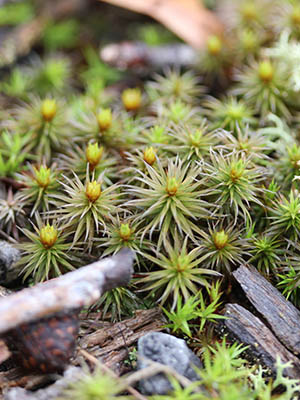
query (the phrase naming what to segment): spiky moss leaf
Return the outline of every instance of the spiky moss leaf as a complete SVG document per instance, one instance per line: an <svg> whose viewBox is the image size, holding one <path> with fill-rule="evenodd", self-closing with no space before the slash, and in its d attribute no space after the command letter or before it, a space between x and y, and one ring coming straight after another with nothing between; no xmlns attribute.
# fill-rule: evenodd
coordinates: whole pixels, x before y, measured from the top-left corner
<svg viewBox="0 0 300 400"><path fill-rule="evenodd" d="M30 132L30 149L37 157L40 162L50 162L54 152L68 146L69 135L70 137L67 109L63 100L56 101L56 112L50 120L44 117L43 112L43 100L39 97L35 96L31 96L28 102L23 104L12 111L14 118L9 121L9 125L10 129L19 131L24 134Z"/></svg>
<svg viewBox="0 0 300 400"><path fill-rule="evenodd" d="M142 225L137 223L132 222L135 216L125 217L121 217L117 215L112 222L107 224L107 230L105 236L95 239L95 243L100 243L99 248L104 248L104 253L103 251L102 258L108 255L115 254L120 251L123 247L127 247L131 249L136 253L136 259L138 267L145 263L144 255L150 247L152 243L148 239L142 238L143 232L143 227L139 226Z"/></svg>
<svg viewBox="0 0 300 400"><path fill-rule="evenodd" d="M71 246L68 236L64 234L63 228L54 225L57 235L56 240L53 239L50 246L45 246L41 233L45 225L45 224L37 213L36 216L37 226L33 225L35 233L27 229L22 229L22 233L31 241L20 243L18 246L23 253L22 258L18 261L18 265L25 266L21 272L23 279L32 278L35 283L44 281L54 277L57 277L64 273L75 269L75 265L79 265L80 259L74 254L77 248L73 248L72 252L68 253Z"/></svg>
<svg viewBox="0 0 300 400"><path fill-rule="evenodd" d="M271 151L271 150L267 143L268 143L267 137L260 131L253 131L248 128L242 129L238 126L236 126L236 136L225 130L219 129L217 132L217 137L220 143L220 147L224 152L225 154L230 152L239 154L243 157L250 158L252 161L254 166L258 164L263 165L267 165L267 162L270 161L270 157L268 155Z"/></svg>
<svg viewBox="0 0 300 400"><path fill-rule="evenodd" d="M148 123L152 121L153 125L157 124L160 125L162 124L167 126L171 124L185 123L189 123L191 125L198 126L201 122L203 118L202 113L202 109L198 106L193 106L188 103L186 103L179 99L177 99L167 104L160 102L153 103L151 110L156 115L155 118L147 118Z"/></svg>
<svg viewBox="0 0 300 400"><path fill-rule="evenodd" d="M256 235L250 238L251 247L250 253L252 256L249 261L251 263L256 266L259 271L268 275L272 272L275 273L278 271L283 262L283 257L286 251L286 247L282 241L265 234Z"/></svg>
<svg viewBox="0 0 300 400"><path fill-rule="evenodd" d="M103 173L103 187L107 187L112 185L117 179L117 173L116 168L120 161L118 157L110 155L107 149L103 149L103 152L99 161L93 168L89 165L88 167L88 162L86 154L86 149L88 145L73 145L73 147L66 150L66 154L60 154L56 161L61 169L65 174L71 178L72 174L72 170L82 181L86 176L87 167L88 168L90 176L94 175L96 179Z"/></svg>
<svg viewBox="0 0 300 400"><path fill-rule="evenodd" d="M101 369L96 369L93 374L86 371L83 375L82 372L80 378L63 390L62 395L63 396L58 399L63 400L106 400L125 399L129 397L125 396L117 396L125 390L127 385L122 382L121 378L116 378L105 372Z"/></svg>
<svg viewBox="0 0 300 400"><path fill-rule="evenodd" d="M7 235L13 234L14 238L18 240L18 235L17 226L24 226L25 218L25 204L22 202L18 193L14 195L11 188L7 191L7 198L0 198L0 227Z"/></svg>
<svg viewBox="0 0 300 400"><path fill-rule="evenodd" d="M63 228L74 232L73 245L77 243L83 238L86 243L89 250L91 250L94 237L99 233L100 229L106 231L106 223L111 221L113 215L119 211L118 205L120 202L119 198L121 194L118 190L119 186L116 184L106 188L102 191L98 189L96 199L94 195L95 189L90 197L88 190L91 184L100 185L103 180L103 174L101 174L95 182L92 176L92 183L87 170L85 186L74 172L74 179L64 176L64 181L60 181L65 194L63 195L53 195L54 200L51 201L56 209L49 214L56 215L59 221L63 224Z"/></svg>
<svg viewBox="0 0 300 400"><path fill-rule="evenodd" d="M178 70L168 68L164 75L154 74L154 80L146 83L146 90L151 102L157 101L168 103L178 99L184 102L193 104L198 97L205 92L204 87L200 85L200 79L191 71L181 72Z"/></svg>
<svg viewBox="0 0 300 400"><path fill-rule="evenodd" d="M248 126L256 127L258 122L254 115L254 110L242 100L240 100L232 96L222 98L221 100L211 97L209 97L204 104L205 108L205 112L207 116L211 122L210 126L213 131L213 129L222 128L231 131L236 135L239 127L242 131Z"/></svg>
<svg viewBox="0 0 300 400"><path fill-rule="evenodd" d="M133 288L130 289L122 287L118 287L120 288L115 288L108 291L102 295L100 299L93 305L93 309L101 309L101 317L104 318L110 313L110 318L112 322L120 321L124 316L129 317L133 315L134 311L141 307L141 302L132 290Z"/></svg>
<svg viewBox="0 0 300 400"><path fill-rule="evenodd" d="M171 126L170 131L170 135L172 138L172 145L166 145L164 149L175 155L179 155L183 162L190 161L198 160L208 156L210 154L210 150L216 145L217 141L216 132L210 130L208 126L207 122L204 118L198 126L192 126L188 124L181 124L181 123Z"/></svg>
<svg viewBox="0 0 300 400"><path fill-rule="evenodd" d="M235 267L244 263L249 256L249 242L247 238L245 238L245 232L242 230L235 229L233 225L226 226L224 227L222 223L213 226L209 226L207 230L201 230L198 250L199 258L198 260L200 264L204 264L208 268L226 273L230 273Z"/></svg>
<svg viewBox="0 0 300 400"><path fill-rule="evenodd" d="M48 168L46 166L42 165L36 167L31 164L28 164L28 170L30 171L22 174L16 174L15 176L21 184L25 185L25 187L20 189L18 198L26 205L32 206L30 214L31 218L35 213L37 211L41 211L45 212L49 210L49 196L59 192L57 190L59 185L57 180L59 176L59 172L55 169L56 165L55 164Z"/></svg>
<svg viewBox="0 0 300 400"><path fill-rule="evenodd" d="M284 194L279 194L278 198L273 202L273 206L269 208L269 212L271 223L268 232L274 237L284 237L291 240L296 241L300 238L300 198L298 193L291 190L287 198Z"/></svg>
<svg viewBox="0 0 300 400"><path fill-rule="evenodd" d="M203 182L207 188L206 194L210 195L216 204L221 205L221 211L233 216L235 225L237 223L238 217L242 217L245 222L251 220L250 213L251 203L255 203L262 207L263 205L259 197L265 190L260 186L260 182L266 178L267 170L254 164L251 157L247 157L242 153L232 153L225 155L212 151L211 154L211 164L205 162L203 175L208 178Z"/></svg>
<svg viewBox="0 0 300 400"><path fill-rule="evenodd" d="M145 285L142 291L149 291L155 294L157 301L163 304L171 297L173 299L171 308L174 309L181 295L186 302L192 294L196 294L199 290L199 286L205 286L209 285L207 278L210 276L218 276L218 272L205 268L198 268L199 262L200 248L194 248L188 252L188 237L185 237L183 244L180 238L175 236L174 246L169 242L165 242L164 247L167 255L164 255L163 252L157 253L155 257L146 253L144 254L145 258L157 265L160 270L152 270L137 282Z"/></svg>
<svg viewBox="0 0 300 400"><path fill-rule="evenodd" d="M129 185L127 192L137 198L129 201L124 205L134 209L137 215L136 222L143 221L145 223L143 236L149 233L150 237L159 229L158 248L168 239L169 233L174 237L176 228L183 237L184 233L194 240L194 232L200 231L198 227L193 221L197 221L200 218L209 218L211 205L203 200L202 182L198 180L199 170L196 166L186 165L177 157L175 161L169 160L166 171L162 166L158 159L156 170L146 163L147 173L136 169L137 179L144 187ZM175 194L168 189L168 185L171 180L175 182L177 186Z"/></svg>
<svg viewBox="0 0 300 400"><path fill-rule="evenodd" d="M291 93L290 89L287 85L288 77L287 73L281 69L278 63L264 60L259 62L253 61L250 66L246 66L243 71L236 73L235 79L237 82L236 87L231 91L235 95L242 96L243 100L264 118L271 112L284 117L289 121L291 117L291 113L287 105L287 101Z"/></svg>

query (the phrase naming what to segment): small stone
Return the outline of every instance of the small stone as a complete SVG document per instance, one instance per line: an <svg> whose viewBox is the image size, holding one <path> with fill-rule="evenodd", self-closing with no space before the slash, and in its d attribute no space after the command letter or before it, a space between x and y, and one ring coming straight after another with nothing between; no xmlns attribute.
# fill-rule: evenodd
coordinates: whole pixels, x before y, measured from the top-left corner
<svg viewBox="0 0 300 400"><path fill-rule="evenodd" d="M138 361L138 369L146 368L148 364L146 359L169 366L177 372L192 381L199 380L199 377L193 367L201 368L202 364L199 358L189 349L184 340L175 337L171 335L159 332L151 332L139 339L138 344L138 355L140 358ZM143 394L148 395L161 395L166 394L172 390L172 386L165 374L161 373L140 381L140 389Z"/></svg>
<svg viewBox="0 0 300 400"><path fill-rule="evenodd" d="M8 242L0 240L0 284L3 285L9 284L17 278L19 274L21 266L19 267L16 266L17 261L20 259L20 251Z"/></svg>

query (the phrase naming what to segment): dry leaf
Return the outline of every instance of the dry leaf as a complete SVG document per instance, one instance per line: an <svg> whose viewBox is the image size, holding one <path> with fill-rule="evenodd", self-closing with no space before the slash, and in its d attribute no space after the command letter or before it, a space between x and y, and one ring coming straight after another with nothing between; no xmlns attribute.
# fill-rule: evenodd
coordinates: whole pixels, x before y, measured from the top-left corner
<svg viewBox="0 0 300 400"><path fill-rule="evenodd" d="M220 34L222 31L222 25L215 15L204 7L199 0L99 0L114 5L129 9L136 12L145 14L155 19L164 25L193 47L197 49L203 48L208 36L212 34Z"/></svg>

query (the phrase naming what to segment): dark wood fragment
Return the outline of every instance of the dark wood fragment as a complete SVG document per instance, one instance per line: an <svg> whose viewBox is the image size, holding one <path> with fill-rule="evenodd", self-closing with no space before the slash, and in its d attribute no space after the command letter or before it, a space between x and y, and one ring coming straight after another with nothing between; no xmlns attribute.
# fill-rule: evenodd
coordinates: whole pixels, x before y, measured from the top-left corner
<svg viewBox="0 0 300 400"><path fill-rule="evenodd" d="M252 266L242 266L232 273L241 286L246 296L255 308L267 322L275 335L284 345L296 355L300 354L300 313L292 303L286 300L282 294L269 282Z"/></svg>
<svg viewBox="0 0 300 400"><path fill-rule="evenodd" d="M229 337L242 343L250 346L246 353L251 356L251 361L257 364L267 368L274 374L276 371L275 363L278 356L280 357L281 362L285 363L289 361L293 361L293 368L288 368L286 371L287 376L294 379L298 379L300 375L300 360L296 357L283 346L270 330L270 329L265 326L262 321L240 305L236 304L227 304L225 308L225 316L229 318L225 320L222 323Z"/></svg>

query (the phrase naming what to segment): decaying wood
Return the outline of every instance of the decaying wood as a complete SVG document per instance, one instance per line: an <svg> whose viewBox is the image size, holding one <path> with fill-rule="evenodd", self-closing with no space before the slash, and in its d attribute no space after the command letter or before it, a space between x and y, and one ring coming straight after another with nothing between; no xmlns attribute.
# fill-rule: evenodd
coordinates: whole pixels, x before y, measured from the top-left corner
<svg viewBox="0 0 300 400"><path fill-rule="evenodd" d="M200 50L204 46L209 35L221 33L223 28L221 23L216 16L202 5L199 0L149 0L145 1L137 0L100 0L110 4L126 8L139 13L145 14L155 19L164 25L185 41L195 48Z"/></svg>
<svg viewBox="0 0 300 400"><path fill-rule="evenodd" d="M240 342L251 347L247 350L247 354L252 356L250 361L269 369L272 373L276 372L276 359L279 355L281 362L285 363L289 361L293 361L293 368L286 369L286 374L291 378L298 379L300 374L300 363L299 359L286 349L260 319L255 316L250 312L238 304L227 304L225 308L225 316L229 318L225 320L222 323L232 339Z"/></svg>
<svg viewBox="0 0 300 400"><path fill-rule="evenodd" d="M99 329L92 333L84 336L80 342L80 345L83 349L99 345L103 347L109 342L114 341L124 335L128 336L132 333L137 330L145 332L145 333L151 330L147 326L158 323L158 327L163 324L161 311L157 308L148 310L137 310L135 316L129 319L113 324L112 323L110 327L106 324L103 328Z"/></svg>
<svg viewBox="0 0 300 400"><path fill-rule="evenodd" d="M118 373L122 372L122 367L121 363L128 357L128 348L134 344L139 338L150 332L163 330L164 321L160 309L156 308L148 310L137 310L135 316L126 320L112 324L109 326L106 324L101 328L90 334L86 335L82 332L83 337L82 338L79 345L81 349L87 349L92 356L96 357L100 357L102 362ZM80 364L80 357L75 359L74 364Z"/></svg>
<svg viewBox="0 0 300 400"><path fill-rule="evenodd" d="M296 355L300 354L300 311L291 303L285 299L283 295L252 266L242 266L232 273L241 286L247 298L266 321L273 332L280 341L290 350Z"/></svg>
<svg viewBox="0 0 300 400"><path fill-rule="evenodd" d="M105 258L89 265L68 273L60 277L21 291L6 297L0 298L0 332L1 334L21 324L37 320L62 311L74 311L86 306L92 305L105 291L118 286L123 286L128 284L131 278L134 253L130 250L124 247L117 255Z"/></svg>

